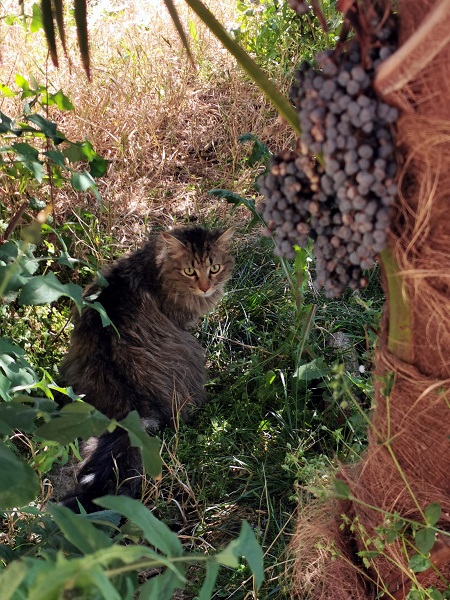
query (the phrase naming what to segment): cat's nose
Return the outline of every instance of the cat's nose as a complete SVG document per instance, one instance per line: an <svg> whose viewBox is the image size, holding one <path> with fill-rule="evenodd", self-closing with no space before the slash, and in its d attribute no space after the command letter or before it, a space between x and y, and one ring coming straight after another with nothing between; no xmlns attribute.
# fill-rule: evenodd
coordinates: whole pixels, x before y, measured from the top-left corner
<svg viewBox="0 0 450 600"><path fill-rule="evenodd" d="M201 291L205 293L209 290L210 286L208 282L206 281L199 280L198 282L198 286Z"/></svg>

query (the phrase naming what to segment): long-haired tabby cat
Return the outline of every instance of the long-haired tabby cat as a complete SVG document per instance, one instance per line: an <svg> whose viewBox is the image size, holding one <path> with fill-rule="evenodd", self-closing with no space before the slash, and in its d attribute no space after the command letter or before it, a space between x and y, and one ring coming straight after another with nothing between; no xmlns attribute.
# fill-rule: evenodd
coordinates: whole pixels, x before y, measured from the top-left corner
<svg viewBox="0 0 450 600"><path fill-rule="evenodd" d="M73 387L75 392L110 418L123 419L131 410L137 410L145 427L150 431L174 424L178 418L187 419L190 407L206 402L203 348L188 329L215 306L224 293L224 286L232 273L233 261L230 251L231 230L211 231L198 227L156 233L139 249L112 263L102 273L108 284L105 288L95 282L86 289L85 296L95 297L103 306L117 331L112 326L103 327L98 311L88 308L74 318L74 328L68 353L60 366L62 384ZM127 432L118 427L112 432L88 441L78 475L78 485L61 502L77 512L79 501L88 512L99 509L91 501L110 492L136 496L141 482L139 452L130 446Z"/></svg>

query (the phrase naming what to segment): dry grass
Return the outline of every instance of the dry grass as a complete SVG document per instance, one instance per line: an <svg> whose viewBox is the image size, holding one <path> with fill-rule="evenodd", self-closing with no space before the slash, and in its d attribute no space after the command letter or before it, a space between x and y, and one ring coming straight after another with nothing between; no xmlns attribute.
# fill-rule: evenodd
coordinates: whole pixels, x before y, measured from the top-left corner
<svg viewBox="0 0 450 600"><path fill-rule="evenodd" d="M194 28L192 45L197 67L191 65L162 2L145 3L140 0L124 3L111 0L92 6L89 14L92 68L92 83L88 82L80 65L73 22L68 29L71 63L60 56L60 70L55 69L48 58L42 32L27 35L18 24L10 27L2 25L3 48L2 83L14 88L14 75L19 73L29 80L33 76L41 84L47 83L54 92L60 88L72 99L76 113L49 110L49 116L72 141L88 138L99 154L111 161L107 174L99 183L109 227L125 243L142 235L143 225L167 224L197 217L223 218L227 211L225 204L207 195L209 188L224 187L242 195L251 194L254 172L244 165L249 149L238 142L237 137L246 132L255 133L275 150L285 144L290 135L289 129L277 122L277 116L257 88L245 78L232 59L200 22L179 2L179 8L185 24ZM73 206L83 206L94 212L100 212L95 200L65 189L57 192L56 200L58 216L62 221ZM210 7L226 26L234 21L234 3L212 2ZM0 109L7 114L18 114L21 103L1 97Z"/></svg>

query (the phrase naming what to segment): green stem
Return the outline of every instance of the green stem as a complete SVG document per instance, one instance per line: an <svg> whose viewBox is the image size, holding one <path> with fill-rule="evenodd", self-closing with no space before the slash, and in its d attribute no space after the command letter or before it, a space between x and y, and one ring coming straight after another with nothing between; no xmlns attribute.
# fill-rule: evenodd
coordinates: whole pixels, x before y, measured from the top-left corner
<svg viewBox="0 0 450 600"><path fill-rule="evenodd" d="M411 363L412 357L412 339L411 326L410 307L402 276L398 265L392 253L391 249L387 248L380 253L380 257L387 280L389 308L389 328L388 347L392 354L401 360L407 363Z"/></svg>

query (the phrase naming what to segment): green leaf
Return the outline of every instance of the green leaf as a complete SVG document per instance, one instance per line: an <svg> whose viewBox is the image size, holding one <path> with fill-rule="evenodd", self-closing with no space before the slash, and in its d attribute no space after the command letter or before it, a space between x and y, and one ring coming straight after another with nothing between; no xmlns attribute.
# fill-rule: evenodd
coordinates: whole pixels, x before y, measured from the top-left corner
<svg viewBox="0 0 450 600"><path fill-rule="evenodd" d="M65 161L65 157L63 153L61 151L57 150L49 150L42 153L45 155L54 163L63 168L67 168Z"/></svg>
<svg viewBox="0 0 450 600"><path fill-rule="evenodd" d="M167 568L162 575L155 576L148 579L146 583L139 588L139 600L160 600L172 598L174 593L177 589L183 589L186 582L186 579L184 575L184 565L178 565L175 572Z"/></svg>
<svg viewBox="0 0 450 600"><path fill-rule="evenodd" d="M47 96L52 99L53 103L61 110L75 110L74 106L69 98L63 93L61 89L54 93Z"/></svg>
<svg viewBox="0 0 450 600"><path fill-rule="evenodd" d="M351 497L351 494L349 486L343 481L341 479L335 478L333 480L333 484L335 491L337 497L339 498L346 499Z"/></svg>
<svg viewBox="0 0 450 600"><path fill-rule="evenodd" d="M314 380L323 379L330 371L329 367L326 364L322 357L313 360L308 363L299 366L294 373L293 377L297 378L299 381L303 381L307 384Z"/></svg>
<svg viewBox="0 0 450 600"><path fill-rule="evenodd" d="M56 441L65 446L78 438L87 439L90 437L98 437L107 429L111 422L108 418L92 406L87 403L81 402L74 402L63 407L60 411L58 416L40 426L36 431L36 435L44 439Z"/></svg>
<svg viewBox="0 0 450 600"><path fill-rule="evenodd" d="M0 441L0 462L1 466L0 475L0 507L5 508L19 507L32 501L36 498L40 488L38 476L27 463L17 457L4 443Z"/></svg>
<svg viewBox="0 0 450 600"><path fill-rule="evenodd" d="M34 176L38 183L42 183L42 182L44 175L44 169L41 163L36 161L24 160L20 160L20 161Z"/></svg>
<svg viewBox="0 0 450 600"><path fill-rule="evenodd" d="M425 515L426 523L431 526L436 525L440 518L441 514L441 507L439 503L435 502L429 504L425 509Z"/></svg>
<svg viewBox="0 0 450 600"><path fill-rule="evenodd" d="M146 471L150 476L155 477L161 473L162 463L160 452L160 443L157 437L151 436L146 432L142 428L139 416L136 411L132 411L118 424L127 431L129 436L131 445L141 449L143 465Z"/></svg>
<svg viewBox="0 0 450 600"><path fill-rule="evenodd" d="M75 190L84 192L90 189L94 194L100 202L101 198L96 186L95 182L91 175L85 170L82 172L76 172L72 175L71 182L72 185Z"/></svg>
<svg viewBox="0 0 450 600"><path fill-rule="evenodd" d="M40 7L36 2L32 6L32 19L30 25L30 32L33 33L37 32L38 30L43 29L43 24L42 13Z"/></svg>
<svg viewBox="0 0 450 600"><path fill-rule="evenodd" d="M36 417L39 411L20 402L14 402L0 403L0 433L7 435L11 435L13 429L17 429L23 432L31 432L36 429L35 422Z"/></svg>
<svg viewBox="0 0 450 600"><path fill-rule="evenodd" d="M105 327L110 325L114 327L114 325L107 315L106 311L103 306L103 305L96 301L95 302L89 303L89 306L100 314L102 326Z"/></svg>
<svg viewBox="0 0 450 600"><path fill-rule="evenodd" d="M177 535L173 532L163 523L156 518L147 507L137 500L122 496L107 496L95 501L98 505L115 511L124 516L141 530L145 538L150 544L169 557L179 557L183 555L183 549L180 541Z"/></svg>
<svg viewBox="0 0 450 600"><path fill-rule="evenodd" d="M39 155L39 151L28 143L24 142L18 142L11 145L11 150L17 154L29 159L37 160Z"/></svg>
<svg viewBox="0 0 450 600"><path fill-rule="evenodd" d="M0 570L0 587L2 600L12 600L15 598L20 598L19 594L15 594L16 590L18 590L26 576L28 571L28 566L23 562L15 560L8 565L7 568Z"/></svg>
<svg viewBox="0 0 450 600"><path fill-rule="evenodd" d="M260 163L267 165L270 157L271 153L267 145L259 140L257 136L249 133L238 136L238 141L242 143L244 142L251 141L253 142L253 146L252 151L250 155L247 159L247 162L250 167L252 167Z"/></svg>
<svg viewBox="0 0 450 600"><path fill-rule="evenodd" d="M415 539L417 548L421 554L427 555L430 552L434 545L436 540L435 530L431 528L423 528L416 532Z"/></svg>
<svg viewBox="0 0 450 600"><path fill-rule="evenodd" d="M90 162L89 167L92 177L100 177L104 176L107 171L108 161L99 155L97 154Z"/></svg>
<svg viewBox="0 0 450 600"><path fill-rule="evenodd" d="M12 91L8 86L0 84L0 93L9 98L15 97L17 94L17 93Z"/></svg>
<svg viewBox="0 0 450 600"><path fill-rule="evenodd" d="M18 86L19 87L24 91L29 91L30 87L28 81L21 75L16 73L15 77L15 81Z"/></svg>
<svg viewBox="0 0 450 600"><path fill-rule="evenodd" d="M9 379L4 375L0 372L0 397L4 399L3 400L7 401L11 398L9 392L11 387L11 383Z"/></svg>
<svg viewBox="0 0 450 600"><path fill-rule="evenodd" d="M408 568L415 573L419 573L424 571L430 568L432 564L430 559L419 554L414 554L410 559L408 564Z"/></svg>
<svg viewBox="0 0 450 600"><path fill-rule="evenodd" d="M257 541L253 531L247 522L243 521L239 537L231 542L227 547L215 556L216 561L221 564L235 568L239 565L238 557L242 556L246 559L253 573L258 589L264 580L264 558L262 550Z"/></svg>
<svg viewBox="0 0 450 600"><path fill-rule="evenodd" d="M53 140L56 146L57 145L65 140L65 135L58 131L55 123L49 121L40 115L38 114L32 114L27 117L27 120L35 124L42 132L45 136Z"/></svg>
<svg viewBox="0 0 450 600"><path fill-rule="evenodd" d="M217 579L219 568L218 563L212 560L207 563L206 570L206 575L201 589L199 593L198 600L209 600L212 596L215 584Z"/></svg>
<svg viewBox="0 0 450 600"><path fill-rule="evenodd" d="M104 548L108 548L113 544L109 537L99 530L87 519L84 516L76 514L66 507L57 505L52 503L48 503L47 510L51 515L58 526L64 534L67 540L82 552L88 554Z"/></svg>
<svg viewBox="0 0 450 600"><path fill-rule="evenodd" d="M21 292L19 302L22 305L43 305L57 300L62 296L67 296L73 300L80 308L83 304L82 295L82 287L72 283L64 284L59 281L52 271L46 275L33 277L26 283Z"/></svg>

